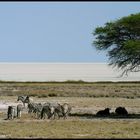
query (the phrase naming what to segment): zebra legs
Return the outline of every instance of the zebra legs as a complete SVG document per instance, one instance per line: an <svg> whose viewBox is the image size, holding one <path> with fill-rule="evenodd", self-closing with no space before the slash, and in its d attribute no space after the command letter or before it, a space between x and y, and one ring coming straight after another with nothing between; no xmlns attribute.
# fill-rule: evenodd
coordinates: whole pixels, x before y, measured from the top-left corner
<svg viewBox="0 0 140 140"><path fill-rule="evenodd" d="M21 118L21 111L17 111L17 118Z"/></svg>
<svg viewBox="0 0 140 140"><path fill-rule="evenodd" d="M23 101L24 109L25 107L25 103Z"/></svg>

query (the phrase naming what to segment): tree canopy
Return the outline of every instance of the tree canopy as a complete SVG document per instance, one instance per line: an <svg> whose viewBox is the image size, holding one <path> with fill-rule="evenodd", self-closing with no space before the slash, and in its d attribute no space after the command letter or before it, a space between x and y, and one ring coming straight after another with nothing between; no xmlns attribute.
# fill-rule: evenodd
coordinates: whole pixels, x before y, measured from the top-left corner
<svg viewBox="0 0 140 140"><path fill-rule="evenodd" d="M107 52L109 59L109 65L111 65L120 69L123 70L122 75L126 74L126 76L128 72L136 72L140 71L140 13L136 13L138 14L132 14L128 16L120 18L120 19L113 21L105 23L105 25L101 27L97 27L94 31L93 34L95 37L95 41L94 39L93 44L97 50L107 50Z"/></svg>

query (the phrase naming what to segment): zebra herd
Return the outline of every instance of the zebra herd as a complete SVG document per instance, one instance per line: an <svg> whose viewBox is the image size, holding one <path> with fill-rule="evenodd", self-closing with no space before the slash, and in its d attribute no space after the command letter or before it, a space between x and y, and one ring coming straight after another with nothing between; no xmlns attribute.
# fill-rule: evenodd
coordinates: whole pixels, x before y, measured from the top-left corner
<svg viewBox="0 0 140 140"><path fill-rule="evenodd" d="M49 119L55 119L57 116L58 120L60 117L64 117L62 118L66 119L70 112L72 108L71 107L68 103L61 104L57 103L48 102L44 103L35 103L32 98L31 98L28 96L18 96L17 102L18 101L22 101L23 105L21 104L16 105L18 106L8 106L7 117L7 119L14 119L16 116L16 118L20 118L21 117L21 113L25 107L25 103L27 103L28 113L31 114L35 114L33 115L39 119L45 119L47 115L48 120Z"/></svg>
<svg viewBox="0 0 140 140"><path fill-rule="evenodd" d="M47 115L47 119L55 119L57 116L58 120L60 117L63 117L65 120L71 111L72 107L67 103L62 104L56 103L51 102L39 103L34 102L32 98L28 96L18 96L17 102L18 101L22 101L23 105L21 104L16 105L18 106L8 106L7 116L7 120L8 119L20 118L21 117L21 113L25 107L26 102L27 103L28 113L29 114L34 116L35 118L40 119L45 119ZM128 111L124 108L126 107L117 107L115 111L116 116L117 115L126 116L128 115ZM110 108L106 108L103 110L99 110L96 114L96 116L109 116L112 114L108 111L110 111Z"/></svg>

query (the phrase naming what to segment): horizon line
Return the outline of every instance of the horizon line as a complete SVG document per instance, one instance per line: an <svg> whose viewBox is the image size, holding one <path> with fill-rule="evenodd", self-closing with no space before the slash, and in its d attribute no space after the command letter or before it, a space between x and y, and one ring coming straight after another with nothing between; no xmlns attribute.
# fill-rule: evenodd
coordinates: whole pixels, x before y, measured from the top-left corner
<svg viewBox="0 0 140 140"><path fill-rule="evenodd" d="M109 64L106 62L0 62L0 64Z"/></svg>

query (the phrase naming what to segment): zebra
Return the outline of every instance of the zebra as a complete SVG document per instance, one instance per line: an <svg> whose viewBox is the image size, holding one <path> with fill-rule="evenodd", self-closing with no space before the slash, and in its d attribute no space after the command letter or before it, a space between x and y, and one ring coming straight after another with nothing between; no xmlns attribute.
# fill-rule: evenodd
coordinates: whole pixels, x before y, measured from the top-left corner
<svg viewBox="0 0 140 140"><path fill-rule="evenodd" d="M18 97L17 101L21 100L25 108L25 103L28 103L34 100L31 98L28 97L30 96L18 96Z"/></svg>
<svg viewBox="0 0 140 140"><path fill-rule="evenodd" d="M20 118L21 116L21 111L23 111L23 105L22 104L18 104L17 107L17 118Z"/></svg>
<svg viewBox="0 0 140 140"><path fill-rule="evenodd" d="M36 103L33 110L33 113L36 113L37 118L39 119L41 117L41 113L43 106L41 103Z"/></svg>
<svg viewBox="0 0 140 140"><path fill-rule="evenodd" d="M62 117L61 116L65 119L66 119L72 109L72 108L68 103L64 103L63 105L58 104L58 105L55 109L55 116L57 113L58 118Z"/></svg>
<svg viewBox="0 0 140 140"><path fill-rule="evenodd" d="M64 119L67 119L67 117L71 111L72 109L71 105L67 103L64 103L62 106L62 108Z"/></svg>
<svg viewBox="0 0 140 140"><path fill-rule="evenodd" d="M59 118L64 115L63 114L62 111L63 113L62 108L62 107L59 103L54 106L52 107L54 107L54 111L53 116L54 114L54 118L55 120L56 116Z"/></svg>
<svg viewBox="0 0 140 140"><path fill-rule="evenodd" d="M51 109L49 105L45 105L45 107L44 105L41 111L41 116L40 114L41 118L41 119L45 119L46 117L46 113L49 120L52 116L54 114L50 112L53 112L54 109L52 107ZM50 110L53 109L52 111Z"/></svg>
<svg viewBox="0 0 140 140"><path fill-rule="evenodd" d="M16 116L16 106L8 106L7 117L7 119L14 119Z"/></svg>
<svg viewBox="0 0 140 140"><path fill-rule="evenodd" d="M43 107L44 106L40 103L35 103L31 102L29 103L28 104L28 113L31 113L29 114L34 113L35 113L38 119L40 117L41 111Z"/></svg>
<svg viewBox="0 0 140 140"><path fill-rule="evenodd" d="M43 107L41 113L41 119L44 118L45 118L45 114L47 114L48 118L48 119L54 117L55 120L57 114L58 118L62 117L61 116L65 119L66 119L70 112L72 108L71 107L69 104L65 103L62 105L61 105L58 103L53 104L55 103L49 103L44 106Z"/></svg>
<svg viewBox="0 0 140 140"><path fill-rule="evenodd" d="M28 113L33 113L34 109L35 109L36 103L32 103L34 102L30 103L32 102L28 103L28 107L27 105L28 109Z"/></svg>
<svg viewBox="0 0 140 140"><path fill-rule="evenodd" d="M25 101L27 103L33 102L33 100L34 99L30 98L30 96L26 96Z"/></svg>
<svg viewBox="0 0 140 140"><path fill-rule="evenodd" d="M55 118L55 108L59 105L56 103L57 104L53 103L45 103L43 106L42 110L41 111L41 116L40 114L41 118L41 119L45 119L47 113L48 119L50 119L54 116Z"/></svg>

